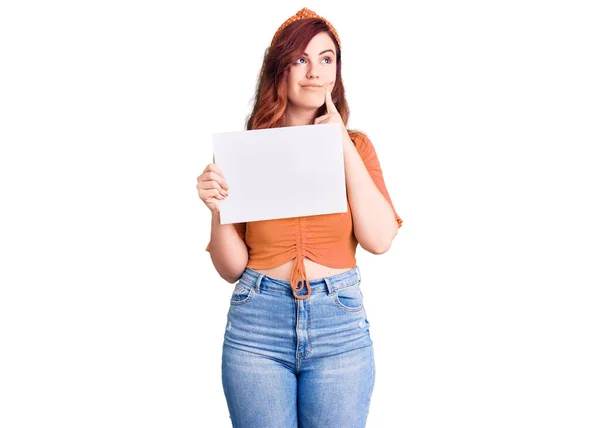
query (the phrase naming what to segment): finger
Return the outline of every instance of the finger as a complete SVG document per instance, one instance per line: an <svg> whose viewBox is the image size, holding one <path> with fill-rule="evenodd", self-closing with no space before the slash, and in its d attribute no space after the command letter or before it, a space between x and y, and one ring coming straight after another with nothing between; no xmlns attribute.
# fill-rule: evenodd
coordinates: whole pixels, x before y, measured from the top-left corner
<svg viewBox="0 0 600 428"><path fill-rule="evenodd" d="M207 200L211 200L218 199L224 196L216 189L198 189L198 194L201 199L205 201Z"/></svg>
<svg viewBox="0 0 600 428"><path fill-rule="evenodd" d="M210 164L207 166L207 170L205 173L208 180L215 180L219 182L223 188L227 190L228 189L228 185L226 181L220 168L215 164Z"/></svg>
<svg viewBox="0 0 600 428"><path fill-rule="evenodd" d="M227 197L221 193L216 189L206 189L208 190L204 190L204 194L205 194L207 199L210 199L223 200Z"/></svg>
<svg viewBox="0 0 600 428"><path fill-rule="evenodd" d="M214 171L223 176L222 171L219 166L215 163L211 163L209 164L208 164L203 172L205 172Z"/></svg>
<svg viewBox="0 0 600 428"><path fill-rule="evenodd" d="M228 191L223 188L216 180L207 180L205 181L200 181L196 186L199 192L207 193L211 195L214 193L219 193L224 196L228 196Z"/></svg>
<svg viewBox="0 0 600 428"><path fill-rule="evenodd" d="M214 171L209 171L203 174L204 178L199 183L209 183L202 186L204 188L210 188L217 187L226 191L227 191L229 187L225 179L221 175ZM214 183L218 186L215 186L211 183Z"/></svg>
<svg viewBox="0 0 600 428"><path fill-rule="evenodd" d="M199 189L198 193L202 200L211 199L215 199L222 200L228 197L228 194L224 194L223 191L215 188L209 188L205 189Z"/></svg>
<svg viewBox="0 0 600 428"><path fill-rule="evenodd" d="M333 114L338 113L334 103L333 104L332 96L332 92L333 84L330 84L327 89L325 95L325 101L327 108L327 113L329 114Z"/></svg>

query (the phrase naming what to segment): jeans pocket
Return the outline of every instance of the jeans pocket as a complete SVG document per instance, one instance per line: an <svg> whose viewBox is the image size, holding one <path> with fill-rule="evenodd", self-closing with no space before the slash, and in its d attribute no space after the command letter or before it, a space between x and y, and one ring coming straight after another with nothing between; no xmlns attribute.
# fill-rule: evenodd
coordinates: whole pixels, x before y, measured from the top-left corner
<svg viewBox="0 0 600 428"><path fill-rule="evenodd" d="M231 305L237 305L237 306L245 304L253 298L255 294L255 290L250 286L240 281L237 282L233 292L230 301Z"/></svg>
<svg viewBox="0 0 600 428"><path fill-rule="evenodd" d="M363 309L363 296L362 292L360 288L360 282L357 282L356 284L337 289L334 295L334 300L337 305L343 309L352 312L359 311Z"/></svg>

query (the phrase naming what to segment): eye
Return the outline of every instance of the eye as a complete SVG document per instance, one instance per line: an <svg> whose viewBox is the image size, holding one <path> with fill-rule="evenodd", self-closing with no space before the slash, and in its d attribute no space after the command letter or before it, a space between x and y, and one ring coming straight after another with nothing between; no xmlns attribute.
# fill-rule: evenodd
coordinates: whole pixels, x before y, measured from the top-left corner
<svg viewBox="0 0 600 428"><path fill-rule="evenodd" d="M327 60L326 64L331 64L332 62L332 58L328 56L326 57L324 57L323 60ZM300 61L304 61L305 64L306 60L304 57L302 57L295 61L296 64L301 63Z"/></svg>

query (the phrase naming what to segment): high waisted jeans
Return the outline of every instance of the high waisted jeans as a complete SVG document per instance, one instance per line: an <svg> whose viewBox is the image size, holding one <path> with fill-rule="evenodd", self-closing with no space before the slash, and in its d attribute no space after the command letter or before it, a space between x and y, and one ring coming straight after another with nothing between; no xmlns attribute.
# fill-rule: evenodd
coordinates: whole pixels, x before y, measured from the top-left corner
<svg viewBox="0 0 600 428"><path fill-rule="evenodd" d="M359 269L356 265L352 270L337 275L310 281L311 295L305 300L294 298L289 281L278 280L247 267L233 290L225 328L222 359L222 381L232 424L236 428L365 428L366 421L375 380L375 366L372 342L360 287L361 282ZM308 294L305 287L296 294Z"/></svg>

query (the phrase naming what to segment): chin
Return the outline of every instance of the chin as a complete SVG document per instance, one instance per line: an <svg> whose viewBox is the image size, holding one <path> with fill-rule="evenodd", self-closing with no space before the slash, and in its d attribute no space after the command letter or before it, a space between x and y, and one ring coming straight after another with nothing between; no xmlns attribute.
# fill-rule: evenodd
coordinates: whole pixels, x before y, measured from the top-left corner
<svg viewBox="0 0 600 428"><path fill-rule="evenodd" d="M306 110L312 110L316 112L322 105L323 104L317 105L317 104L297 103L293 103L293 107L297 109Z"/></svg>

